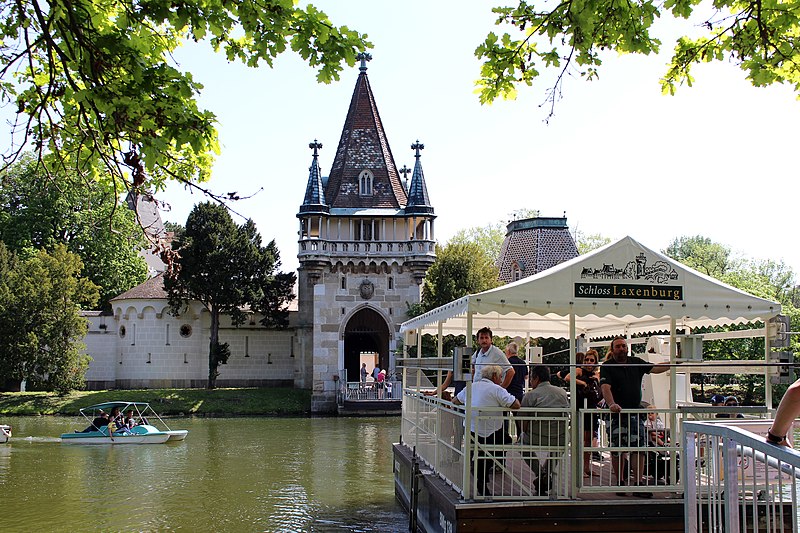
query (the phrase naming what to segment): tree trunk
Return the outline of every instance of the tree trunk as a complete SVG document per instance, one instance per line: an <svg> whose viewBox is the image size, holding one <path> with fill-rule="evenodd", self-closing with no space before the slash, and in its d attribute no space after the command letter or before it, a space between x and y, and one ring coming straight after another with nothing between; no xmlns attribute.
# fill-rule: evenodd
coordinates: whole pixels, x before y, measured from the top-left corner
<svg viewBox="0 0 800 533"><path fill-rule="evenodd" d="M211 324L210 333L209 356L209 371L207 389L215 389L217 376L219 375L218 369L219 363L216 353L216 348L218 344L219 336L219 312L216 308L212 306L211 311Z"/></svg>

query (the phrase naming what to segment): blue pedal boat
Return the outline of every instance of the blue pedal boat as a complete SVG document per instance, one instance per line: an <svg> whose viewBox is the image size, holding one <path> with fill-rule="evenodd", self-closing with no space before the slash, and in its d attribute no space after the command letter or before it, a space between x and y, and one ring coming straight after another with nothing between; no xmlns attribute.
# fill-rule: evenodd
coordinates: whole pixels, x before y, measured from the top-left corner
<svg viewBox="0 0 800 533"><path fill-rule="evenodd" d="M186 438L189 430L171 430L147 402L138 402L114 401L99 404L80 409L80 413L87 421L89 425L86 429L62 434L61 442L65 444L159 444L171 441L180 441ZM108 426L102 423L102 416L106 413L110 413L114 408L118 408L123 415L131 413L135 424L131 427L123 427L110 433ZM155 425L155 420L166 429L161 429Z"/></svg>

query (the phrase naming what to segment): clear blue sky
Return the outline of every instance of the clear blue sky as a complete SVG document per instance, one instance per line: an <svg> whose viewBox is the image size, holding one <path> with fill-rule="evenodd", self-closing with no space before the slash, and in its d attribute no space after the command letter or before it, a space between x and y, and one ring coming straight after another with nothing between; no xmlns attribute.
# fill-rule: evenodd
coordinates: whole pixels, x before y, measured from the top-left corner
<svg viewBox="0 0 800 533"><path fill-rule="evenodd" d="M521 89L519 99L481 107L473 88L480 69L472 51L493 28L492 1L385 2L320 0L314 3L335 21L368 34L375 46L368 74L397 165L413 166L412 143L418 139L425 144L422 161L430 197L437 215L436 239L443 243L460 229L508 220L510 212L522 208L538 209L544 217L566 214L571 228L616 239L628 235L653 248L662 250L676 236L702 235L726 245L745 258L783 260L800 275L800 247L794 245L796 218L793 207L800 190L797 162L797 126L800 122L800 105L788 87L753 88L735 65L727 63L697 67L695 87L683 87L675 97L662 96L658 82L673 45L665 41L660 57L607 56L598 81L568 80L554 117L545 124L544 93L556 73L547 73L533 87ZM296 213L303 198L311 156L308 143L317 138L323 145L320 157L323 175L330 169L359 69L344 70L340 83L317 85L313 70L291 53L279 58L274 68L249 69L215 56L207 45L192 45L175 56L205 87L200 104L217 114L222 151L209 186L218 192L261 193L233 207L244 216L253 218L265 240L275 238L282 255L284 271L297 268ZM165 220L184 223L193 204L204 199L175 188L160 197L173 205Z"/></svg>

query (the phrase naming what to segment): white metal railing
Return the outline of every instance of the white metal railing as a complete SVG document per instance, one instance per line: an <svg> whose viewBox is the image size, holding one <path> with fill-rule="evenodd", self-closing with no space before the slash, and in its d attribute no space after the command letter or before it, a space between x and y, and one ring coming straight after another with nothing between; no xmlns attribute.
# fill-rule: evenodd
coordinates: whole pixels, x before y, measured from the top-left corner
<svg viewBox="0 0 800 533"><path fill-rule="evenodd" d="M376 381L358 382L342 382L340 394L343 400L351 401L358 400L396 400L402 398L402 385L400 381L394 380L386 380L382 389Z"/></svg>
<svg viewBox="0 0 800 533"><path fill-rule="evenodd" d="M582 475L576 477L580 493L612 493L623 492L632 496L660 492L679 492L683 490L679 479L680 433L680 417L686 412L675 409L653 409L626 409L618 415L604 409L582 409L578 421L578 457L589 454L589 470L585 469L583 460L576 461L576 468ZM597 417L599 427L597 444L583 445L584 424L590 423L589 417ZM647 426L646 421L650 413L663 423L663 429Z"/></svg>
<svg viewBox="0 0 800 533"><path fill-rule="evenodd" d="M685 421L683 425L683 475L686 480L685 503L686 531L692 533L702 531L714 532L775 531L798 531L797 491L800 480L800 453L792 449L767 444L764 437L738 427L718 423Z"/></svg>
<svg viewBox="0 0 800 533"><path fill-rule="evenodd" d="M416 454L465 498L474 500L565 499L570 498L569 481L569 429L570 411L562 409L525 408L513 411L513 415L501 408L472 409L406 389L404 393L401 433L403 443L416 449ZM466 426L472 427L472 423L464 421L473 420L477 428L490 421L507 428L514 437L506 442L488 442L471 431L465 431Z"/></svg>
<svg viewBox="0 0 800 533"><path fill-rule="evenodd" d="M715 412L706 407L693 408L625 410L622 415L599 409L581 409L581 416L573 417L571 410L557 409L523 408L510 413L502 408L473 410L412 389L404 389L401 434L403 444L416 449L417 455L466 499L483 500L572 499L581 494L608 494L623 493L627 496L649 496L655 493L681 493L685 490L680 465L682 459L682 424L689 419L713 417ZM481 442L465 429L465 420L503 422L512 438L502 444ZM584 423L591 423L590 415L600 419L599 443L583 446ZM611 430L621 421L633 420L631 432L643 431L640 440L627 440ZM654 413L665 422L665 429L659 434L639 427L649 413ZM743 421L753 424L767 423L762 419L750 418ZM766 414L766 408L752 408L753 414ZM573 443L571 427L576 420L576 439ZM737 423L732 419L713 419L720 423ZM591 457L588 470L584 470L584 457ZM481 472L488 471L484 488Z"/></svg>

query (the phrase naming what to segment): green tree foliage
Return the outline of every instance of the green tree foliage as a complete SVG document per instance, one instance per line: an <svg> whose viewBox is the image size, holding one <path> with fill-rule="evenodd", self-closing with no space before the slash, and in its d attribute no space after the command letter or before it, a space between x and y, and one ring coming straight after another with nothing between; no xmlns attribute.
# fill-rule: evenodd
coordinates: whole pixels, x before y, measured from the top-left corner
<svg viewBox="0 0 800 533"><path fill-rule="evenodd" d="M424 280L422 300L419 304L409 306L408 316L412 318L461 297L499 286L499 273L494 259L484 245L475 241L465 241L460 237L455 237L444 246L437 245L436 250L437 259L429 269ZM450 355L453 347L464 344L466 338L462 335L458 336L447 335L443 340L443 355ZM436 338L424 334L422 342L422 352L428 356L436 354ZM416 354L416 346L407 347L410 355Z"/></svg>
<svg viewBox="0 0 800 533"><path fill-rule="evenodd" d="M699 236L680 237L673 240L667 248L664 253L674 259L679 261L696 270L712 277L723 280L730 271L738 267L738 263L734 260L728 247L711 241L711 239Z"/></svg>
<svg viewBox="0 0 800 533"><path fill-rule="evenodd" d="M353 66L358 52L372 46L364 36L343 26L338 27L312 5L299 8L293 0L238 1L232 2L187 0L182 2L113 0L104 2L23 0L2 2L2 24L0 28L0 100L15 103L18 119L11 127L12 142L5 156L11 161L30 141L51 173L75 175L87 181L104 180L111 186L156 191L170 179L193 185L208 178L214 154L218 152L215 115L198 107L197 98L202 86L193 80L191 73L180 71L171 53L186 40L205 41L232 61L239 61L251 67L273 64L275 57L290 49L318 70L317 80L325 83L338 78L343 62Z"/></svg>
<svg viewBox="0 0 800 533"><path fill-rule="evenodd" d="M264 315L262 325L272 327L285 327L288 323L287 305L294 297L292 292L296 274L276 272L280 265L279 253L273 240L265 247L251 219L240 226L235 224L226 208L216 203L207 202L196 205L188 217L184 234L173 244L179 255L165 277L165 288L168 294L171 311L175 316L183 312L190 301L199 301L211 314L208 388L215 388L220 365L226 362L230 352L227 344L219 341L220 315L229 315L234 325L242 325L248 316L245 307Z"/></svg>
<svg viewBox="0 0 800 533"><path fill-rule="evenodd" d="M499 273L493 259L485 249L477 242L451 242L443 247L437 245L436 250L437 259L427 272L424 283L422 301L423 313L466 295L483 291L499 286L498 277Z"/></svg>
<svg viewBox="0 0 800 533"><path fill-rule="evenodd" d="M80 258L75 254L68 252L65 245L57 244L50 253L41 250L27 260L17 260L0 242L0 270L3 274L0 285L0 381L27 381L32 387L63 392L82 386L89 359L81 342L87 331L87 320L80 315L79 302L94 302L98 296L97 287L89 280L81 276L82 266Z"/></svg>
<svg viewBox="0 0 800 533"><path fill-rule="evenodd" d="M663 92L673 94L679 84L693 84L691 70L694 65L714 61L723 61L738 64L755 87L777 83L789 83L800 93L800 11L794 3L777 0L749 2L729 0L702 3L696 0L620 2L614 0L584 1L531 2L520 0L516 7L499 7L494 9L497 24L511 27L512 33L490 33L474 53L484 61L478 85L482 102L492 102L496 97L514 98L518 84L530 85L545 69L557 72L555 81L547 95L553 106L561 92L563 80L568 75L577 75L590 80L596 78L606 50L647 55L658 52L662 44L654 23L663 16L671 18L693 36L678 37L671 61L661 82Z"/></svg>
<svg viewBox="0 0 800 533"><path fill-rule="evenodd" d="M452 244L476 243L486 251L495 263L499 260L506 232L507 224L499 221L482 227L475 227L459 230L448 242ZM538 217L540 211L527 208L521 208L509 213L509 220L517 220Z"/></svg>
<svg viewBox="0 0 800 533"><path fill-rule="evenodd" d="M83 181L67 174L46 175L33 154L25 153L19 162L0 173L0 239L13 251L28 257L41 249L51 251L59 244L65 244L67 250L80 256L83 266L82 276L90 280L100 287L100 306L107 306L110 299L147 280L147 265L138 252L147 246L147 242L133 212L119 198L114 187L104 180L92 182ZM78 302L88 308L88 302Z"/></svg>
<svg viewBox="0 0 800 533"><path fill-rule="evenodd" d="M496 263L499 258L501 251L506 229L504 224L500 222L481 227L477 226L459 230L453 236L448 242L448 245L454 245L458 244L463 245L476 244Z"/></svg>
<svg viewBox="0 0 800 533"><path fill-rule="evenodd" d="M735 258L729 248L702 236L675 238L663 253L697 270L756 296L781 302L782 313L790 317L792 332L800 328L800 312L793 303L795 280L794 272L784 264L768 260L751 260ZM751 360L764 359L764 338L747 338L704 342L704 358L714 360ZM714 384L724 388L722 392L738 394L745 405L763 401L764 391L763 376L731 374L714 375ZM708 331L744 329L748 326L735 325L724 328L712 328ZM790 348L796 354L800 345L795 337ZM784 391L779 388L778 396Z"/></svg>
<svg viewBox="0 0 800 533"><path fill-rule="evenodd" d="M599 234L587 234L576 229L574 236L579 255L583 255L598 248L610 243L610 239Z"/></svg>

